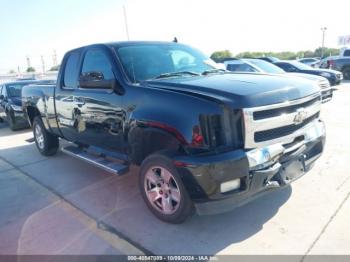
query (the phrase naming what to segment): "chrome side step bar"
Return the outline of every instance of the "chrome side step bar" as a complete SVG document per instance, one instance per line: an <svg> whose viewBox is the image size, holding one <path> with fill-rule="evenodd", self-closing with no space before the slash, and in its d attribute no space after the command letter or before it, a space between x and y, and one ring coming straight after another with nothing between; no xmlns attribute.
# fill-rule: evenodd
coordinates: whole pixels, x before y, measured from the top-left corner
<svg viewBox="0 0 350 262"><path fill-rule="evenodd" d="M86 149L71 145L60 149L62 150L61 151L68 155L69 155L87 162L91 164L104 170L117 175L121 175L127 173L129 170L129 165L116 162L111 159L113 156L106 155L104 154L100 154L100 152L90 152ZM115 159L118 160L125 160L123 159Z"/></svg>

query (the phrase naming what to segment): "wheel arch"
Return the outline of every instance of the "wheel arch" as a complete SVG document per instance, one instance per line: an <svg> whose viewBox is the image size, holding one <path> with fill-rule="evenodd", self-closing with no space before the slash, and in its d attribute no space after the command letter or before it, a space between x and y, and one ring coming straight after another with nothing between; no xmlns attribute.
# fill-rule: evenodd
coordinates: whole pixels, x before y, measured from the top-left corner
<svg viewBox="0 0 350 262"><path fill-rule="evenodd" d="M129 131L127 136L128 146L128 151L129 157L132 162L137 165L141 165L142 161L150 155L162 151L173 152L174 154L184 152L183 143L173 134L160 128L154 127L136 127Z"/></svg>
<svg viewBox="0 0 350 262"><path fill-rule="evenodd" d="M31 126L33 125L34 118L37 116L41 117L40 111L34 106L29 106L27 107L26 108L26 112L28 120Z"/></svg>

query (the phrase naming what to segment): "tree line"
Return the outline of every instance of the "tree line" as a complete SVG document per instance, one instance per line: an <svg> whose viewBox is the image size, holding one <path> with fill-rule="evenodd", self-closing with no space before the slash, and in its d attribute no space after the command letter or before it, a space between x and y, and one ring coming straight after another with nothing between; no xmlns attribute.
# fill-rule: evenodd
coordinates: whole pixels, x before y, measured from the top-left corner
<svg viewBox="0 0 350 262"><path fill-rule="evenodd" d="M31 66L29 67L24 71L28 73L32 73L36 72L36 69L34 67ZM53 66L47 71L58 71L60 67L60 65L55 65L57 66ZM9 72L9 74L15 74L16 72L15 70L11 69Z"/></svg>
<svg viewBox="0 0 350 262"><path fill-rule="evenodd" d="M216 62L219 62L225 59L230 58L254 58L266 56L271 56L276 57L283 60L292 60L301 58L316 57L322 57L322 48L320 47L312 51L310 50L294 52L289 51L277 52L241 52L235 56L228 50L222 50L213 52L210 57ZM334 55L338 55L340 50L335 48L329 48L325 47L323 50L323 57L326 57Z"/></svg>

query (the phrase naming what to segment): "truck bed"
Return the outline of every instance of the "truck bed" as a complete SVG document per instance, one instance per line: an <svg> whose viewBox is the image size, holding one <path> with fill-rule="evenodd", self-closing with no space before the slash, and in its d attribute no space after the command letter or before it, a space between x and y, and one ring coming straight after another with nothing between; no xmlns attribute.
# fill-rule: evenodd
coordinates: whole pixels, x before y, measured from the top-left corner
<svg viewBox="0 0 350 262"><path fill-rule="evenodd" d="M55 90L55 84L36 84L34 85L30 85L23 87L22 93L23 105L24 110L38 110L40 113L43 121L46 127L50 129L54 134L60 135L57 124L56 116L55 111L54 94Z"/></svg>

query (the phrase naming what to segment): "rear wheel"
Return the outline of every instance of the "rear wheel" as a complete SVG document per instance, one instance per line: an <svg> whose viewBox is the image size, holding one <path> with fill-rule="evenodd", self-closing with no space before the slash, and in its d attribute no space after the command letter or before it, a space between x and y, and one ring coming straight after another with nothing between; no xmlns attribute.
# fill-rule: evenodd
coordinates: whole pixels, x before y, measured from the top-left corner
<svg viewBox="0 0 350 262"><path fill-rule="evenodd" d="M35 142L38 149L41 154L45 156L49 156L54 155L57 151L59 144L59 140L57 136L53 135L47 131L40 117L35 117L34 121L33 122L33 130Z"/></svg>
<svg viewBox="0 0 350 262"><path fill-rule="evenodd" d="M343 70L343 75L345 80L350 80L350 67L348 67Z"/></svg>
<svg viewBox="0 0 350 262"><path fill-rule="evenodd" d="M193 212L193 204L174 165L168 157L159 154L155 154L148 157L143 161L140 172L139 181L139 185L142 196L148 207L156 217L166 222L173 223L183 223Z"/></svg>

